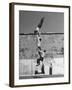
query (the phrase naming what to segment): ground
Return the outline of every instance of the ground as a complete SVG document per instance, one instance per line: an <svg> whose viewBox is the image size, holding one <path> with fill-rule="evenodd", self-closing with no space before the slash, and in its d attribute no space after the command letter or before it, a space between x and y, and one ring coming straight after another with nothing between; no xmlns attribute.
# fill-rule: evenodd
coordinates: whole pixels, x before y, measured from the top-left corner
<svg viewBox="0 0 72 90"><path fill-rule="evenodd" d="M45 77L54 77L63 76L64 72L64 62L63 58L54 58L53 61L52 74L53 75L49 75L49 71L50 63L49 58L48 58L44 60L44 64L45 68L44 67L45 72L44 76L43 73L41 76L39 73L38 77L44 77L45 74ZM38 75L35 75L35 69L36 65L35 67L36 63L36 60L31 60L33 59L26 60L22 59L21 61L20 59L20 65L19 69L20 71L20 75L19 73L20 78L24 78L22 77L26 78L23 76L27 76L25 77L30 76L31 79L32 76L35 77Z"/></svg>

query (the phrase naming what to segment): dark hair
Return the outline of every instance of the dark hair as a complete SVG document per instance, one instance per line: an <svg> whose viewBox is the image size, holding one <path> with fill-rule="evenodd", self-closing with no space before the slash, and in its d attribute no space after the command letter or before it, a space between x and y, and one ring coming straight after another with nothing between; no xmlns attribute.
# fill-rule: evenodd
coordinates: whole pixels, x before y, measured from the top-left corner
<svg viewBox="0 0 72 90"><path fill-rule="evenodd" d="M40 38L39 40L41 41L43 39Z"/></svg>
<svg viewBox="0 0 72 90"><path fill-rule="evenodd" d="M46 50L43 51L46 52Z"/></svg>

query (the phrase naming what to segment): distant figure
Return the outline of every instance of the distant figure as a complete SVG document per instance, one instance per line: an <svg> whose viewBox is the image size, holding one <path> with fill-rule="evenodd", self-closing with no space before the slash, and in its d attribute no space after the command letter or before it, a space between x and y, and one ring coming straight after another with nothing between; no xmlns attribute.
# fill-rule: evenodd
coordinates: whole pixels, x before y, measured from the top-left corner
<svg viewBox="0 0 72 90"><path fill-rule="evenodd" d="M51 58L49 70L49 75L53 75L52 74L53 65L52 65L54 61L53 59L53 55L51 55L50 58Z"/></svg>
<svg viewBox="0 0 72 90"><path fill-rule="evenodd" d="M52 62L50 65L49 71L49 75L52 75Z"/></svg>

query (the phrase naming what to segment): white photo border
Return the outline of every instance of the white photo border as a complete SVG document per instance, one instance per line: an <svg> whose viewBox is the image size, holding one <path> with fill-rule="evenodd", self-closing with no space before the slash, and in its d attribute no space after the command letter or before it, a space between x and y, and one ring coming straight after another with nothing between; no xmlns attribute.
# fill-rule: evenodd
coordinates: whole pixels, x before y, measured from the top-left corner
<svg viewBox="0 0 72 90"><path fill-rule="evenodd" d="M69 23L69 8L67 8L61 7L63 8L59 7L54 7L50 6L48 7L40 6L36 5L38 6L34 5L33 6L31 5L22 5L16 4L18 5L14 4L14 86L24 85L22 86L27 85L34 85L38 84L36 85L40 84L38 85L45 84L52 84L56 83L54 84L61 83L65 83L69 82L69 68L70 70L69 65L70 65L69 58L69 42L70 44L69 39L70 39L69 36L69 32L70 34L69 30L69 26L70 28ZM49 12L63 12L64 14L64 61L65 59L64 66L64 77L49 78L44 78L38 79L40 78L36 79L21 79L20 81L19 76L19 10L30 11L28 10L32 11L36 11Z"/></svg>

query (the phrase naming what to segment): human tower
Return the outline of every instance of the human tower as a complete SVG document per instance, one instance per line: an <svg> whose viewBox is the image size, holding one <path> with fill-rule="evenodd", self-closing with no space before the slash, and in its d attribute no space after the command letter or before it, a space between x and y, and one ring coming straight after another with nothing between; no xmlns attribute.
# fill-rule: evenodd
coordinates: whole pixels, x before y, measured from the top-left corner
<svg viewBox="0 0 72 90"><path fill-rule="evenodd" d="M44 74L45 73L44 68L44 63L43 63L45 55L46 50L43 50L41 47L42 37L41 39L41 34L40 30L42 26L44 21L44 17L42 17L39 24L37 26L34 32L34 34L36 38L36 42L38 55L39 57L37 59L36 63L36 67L35 74Z"/></svg>

